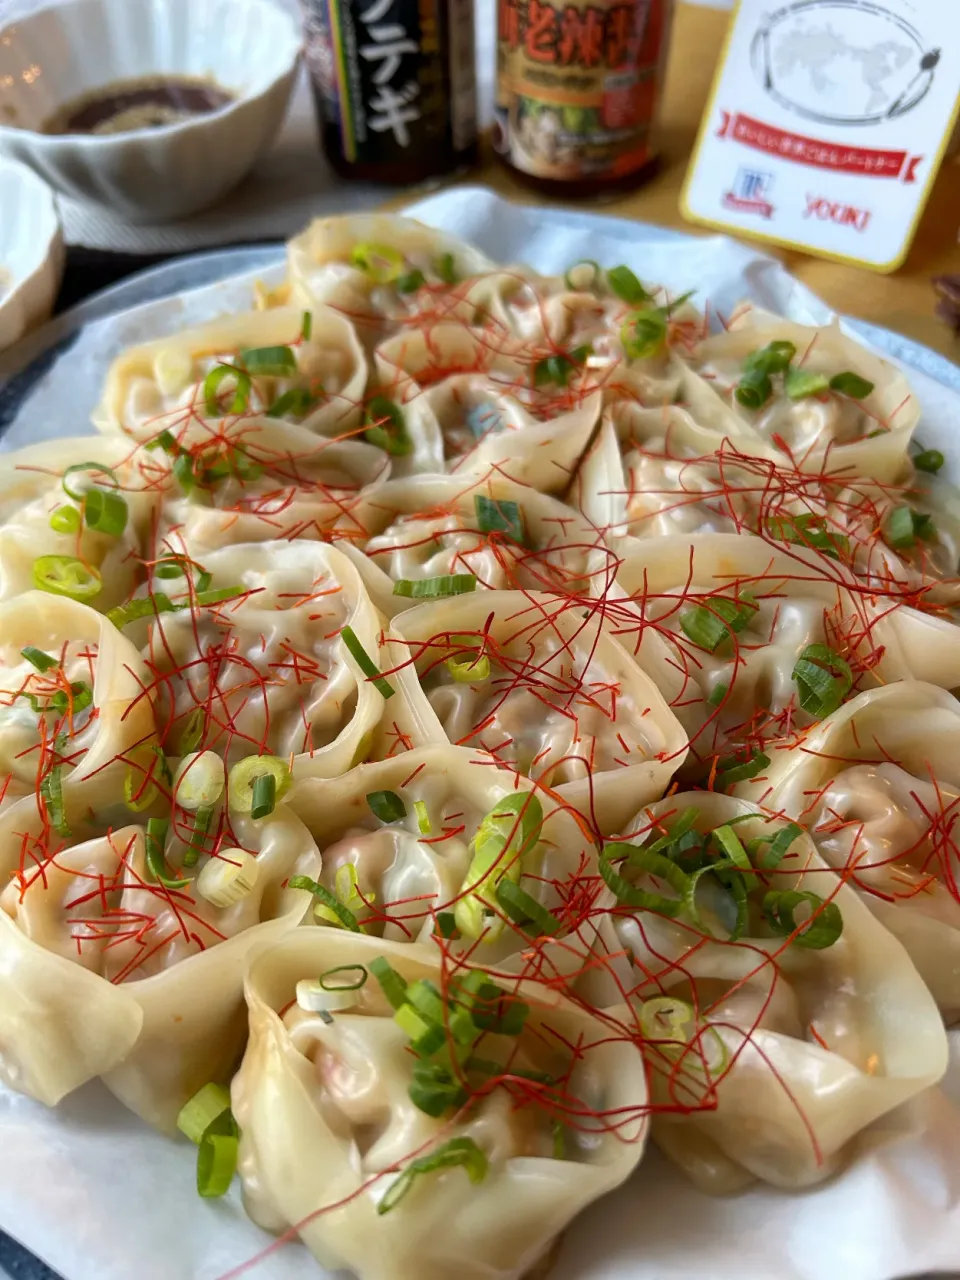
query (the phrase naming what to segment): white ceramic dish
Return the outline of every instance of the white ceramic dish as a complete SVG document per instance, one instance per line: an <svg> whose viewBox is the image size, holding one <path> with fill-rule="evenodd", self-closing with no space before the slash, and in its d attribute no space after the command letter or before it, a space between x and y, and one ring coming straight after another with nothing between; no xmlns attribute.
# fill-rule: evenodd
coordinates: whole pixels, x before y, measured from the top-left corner
<svg viewBox="0 0 960 1280"><path fill-rule="evenodd" d="M29 168L12 160L0 157L0 350L8 347L50 315L65 265L63 237L53 194L47 185Z"/></svg>
<svg viewBox="0 0 960 1280"><path fill-rule="evenodd" d="M62 6L40 9L0 31L0 152L28 163L60 192L109 205L131 221L156 222L183 217L208 205L234 187L276 136L286 110L299 58L300 36L291 17L268 0L75 0ZM238 96L222 110L168 126L107 135L48 135L38 131L60 108L89 92L116 82L165 73L212 79Z"/></svg>

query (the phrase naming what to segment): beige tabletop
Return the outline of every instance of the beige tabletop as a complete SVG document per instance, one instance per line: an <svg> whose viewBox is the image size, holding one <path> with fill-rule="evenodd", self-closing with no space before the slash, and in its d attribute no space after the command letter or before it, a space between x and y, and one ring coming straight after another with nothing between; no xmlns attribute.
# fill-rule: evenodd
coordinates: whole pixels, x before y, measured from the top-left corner
<svg viewBox="0 0 960 1280"><path fill-rule="evenodd" d="M955 360L960 360L960 341L934 314L935 299L930 278L939 274L960 273L960 162L946 162L937 180L906 264L893 275L883 275L861 268L825 261L791 250L763 247L783 259L790 271L839 312L854 315L902 333L933 348ZM633 193L592 206L601 212L701 233L681 218L678 205L680 191L729 19L729 13L678 2L662 115L665 163L658 177ZM480 170L470 173L463 181L486 183L502 195L522 203L556 203L519 184L489 153ZM397 198L391 205L398 208L410 200Z"/></svg>

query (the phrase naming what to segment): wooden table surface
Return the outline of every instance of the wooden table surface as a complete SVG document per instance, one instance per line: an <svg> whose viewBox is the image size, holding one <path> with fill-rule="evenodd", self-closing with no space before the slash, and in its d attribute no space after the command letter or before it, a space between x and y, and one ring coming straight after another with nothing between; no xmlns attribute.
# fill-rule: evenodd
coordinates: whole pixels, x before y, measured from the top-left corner
<svg viewBox="0 0 960 1280"><path fill-rule="evenodd" d="M893 275L883 275L860 268L817 259L793 250L763 245L757 246L782 258L789 270L838 311L899 331L960 362L960 340L934 313L935 299L930 279L937 274L960 273L960 162L946 161L935 185L907 262ZM729 13L678 3L662 113L665 163L658 177L634 193L599 203L578 202L578 207L685 230L693 234L707 234L683 220L679 211L679 195L729 19ZM565 204L540 195L519 184L489 153L481 169L468 175L463 181L484 183L517 203Z"/></svg>

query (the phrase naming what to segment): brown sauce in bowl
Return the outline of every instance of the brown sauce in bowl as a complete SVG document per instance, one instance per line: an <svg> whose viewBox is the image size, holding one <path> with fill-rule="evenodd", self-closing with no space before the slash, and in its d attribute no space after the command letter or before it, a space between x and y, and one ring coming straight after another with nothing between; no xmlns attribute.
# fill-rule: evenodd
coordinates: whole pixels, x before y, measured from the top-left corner
<svg viewBox="0 0 960 1280"><path fill-rule="evenodd" d="M217 111L235 101L237 95L212 81L188 76L158 75L113 83L88 92L63 105L41 128L45 134L85 134L98 136L168 126Z"/></svg>

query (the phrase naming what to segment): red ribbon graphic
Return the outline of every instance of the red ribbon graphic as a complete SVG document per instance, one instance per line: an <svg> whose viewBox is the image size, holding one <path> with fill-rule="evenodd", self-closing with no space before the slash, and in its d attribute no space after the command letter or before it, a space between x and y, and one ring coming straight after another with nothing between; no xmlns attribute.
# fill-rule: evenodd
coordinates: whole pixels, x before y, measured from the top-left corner
<svg viewBox="0 0 960 1280"><path fill-rule="evenodd" d="M783 130L740 113L732 114L724 110L722 123L717 135L722 138L730 138L752 148L793 162L829 170L893 179L913 184L916 180L916 169L925 157L900 150L884 150L851 146L824 141Z"/></svg>

